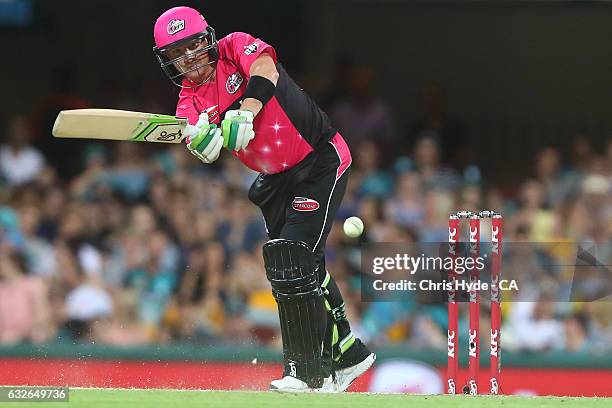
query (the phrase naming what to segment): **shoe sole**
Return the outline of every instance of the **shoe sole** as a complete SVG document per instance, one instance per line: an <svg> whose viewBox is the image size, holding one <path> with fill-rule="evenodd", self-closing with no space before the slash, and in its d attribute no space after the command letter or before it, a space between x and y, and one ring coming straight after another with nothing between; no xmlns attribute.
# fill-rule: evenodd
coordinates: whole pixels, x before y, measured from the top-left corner
<svg viewBox="0 0 612 408"><path fill-rule="evenodd" d="M346 368L338 371L337 373L337 377L340 377L342 382L337 384L337 392L342 392L346 390L356 379L364 373L372 366L376 359L376 355L372 353L361 362L351 367ZM342 374L338 375L338 372Z"/></svg>
<svg viewBox="0 0 612 408"><path fill-rule="evenodd" d="M324 381L329 381L328 385L325 382L324 385L320 388L287 388L282 389L272 384L269 385L269 390L271 391L283 393L307 393L311 392L318 393L333 393L337 392L332 381L332 377L331 376Z"/></svg>
<svg viewBox="0 0 612 408"><path fill-rule="evenodd" d="M277 387L270 385L269 390L272 391L282 393L305 393L313 391L310 389L293 389L291 388L281 389Z"/></svg>

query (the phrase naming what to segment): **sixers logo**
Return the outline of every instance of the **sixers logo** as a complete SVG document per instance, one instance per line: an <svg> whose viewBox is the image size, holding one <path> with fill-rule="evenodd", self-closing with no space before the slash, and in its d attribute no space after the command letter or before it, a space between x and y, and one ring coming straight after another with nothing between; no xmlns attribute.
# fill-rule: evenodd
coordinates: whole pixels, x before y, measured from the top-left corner
<svg viewBox="0 0 612 408"><path fill-rule="evenodd" d="M169 35L173 35L185 29L185 20L179 20L175 19L170 21L167 27L167 32Z"/></svg>
<svg viewBox="0 0 612 408"><path fill-rule="evenodd" d="M231 94L233 94L237 92L244 80L240 73L238 72L232 74L227 78L226 85L226 91Z"/></svg>
<svg viewBox="0 0 612 408"><path fill-rule="evenodd" d="M244 54L246 55L250 55L254 53L258 50L259 45L256 41L244 47Z"/></svg>
<svg viewBox="0 0 612 408"><path fill-rule="evenodd" d="M308 211L314 211L319 209L320 205L316 200L304 197L295 197L292 203L292 207L294 210L303 212Z"/></svg>

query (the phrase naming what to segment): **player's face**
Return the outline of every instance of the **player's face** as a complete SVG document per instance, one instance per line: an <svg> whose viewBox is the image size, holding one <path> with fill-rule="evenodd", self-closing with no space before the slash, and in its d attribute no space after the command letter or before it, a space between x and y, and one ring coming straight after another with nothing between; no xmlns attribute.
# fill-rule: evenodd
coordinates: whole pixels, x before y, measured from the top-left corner
<svg viewBox="0 0 612 408"><path fill-rule="evenodd" d="M195 83L201 83L211 76L214 70L214 66L210 63L210 58L207 51L205 51L209 41L205 38L197 38L183 45L170 48L165 51L167 57L171 60L176 60L174 63L177 69L187 77L191 81Z"/></svg>

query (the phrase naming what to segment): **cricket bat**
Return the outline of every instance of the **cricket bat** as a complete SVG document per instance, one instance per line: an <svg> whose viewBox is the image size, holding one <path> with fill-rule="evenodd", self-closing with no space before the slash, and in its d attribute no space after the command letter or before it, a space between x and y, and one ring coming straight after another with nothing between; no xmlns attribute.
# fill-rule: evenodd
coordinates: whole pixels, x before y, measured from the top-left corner
<svg viewBox="0 0 612 408"><path fill-rule="evenodd" d="M186 118L182 118L169 115L137 112L111 109L77 109L60 111L54 124L52 132L53 136L59 138L76 138L118 140L143 142L180 143L184 138L183 131L188 122Z"/></svg>

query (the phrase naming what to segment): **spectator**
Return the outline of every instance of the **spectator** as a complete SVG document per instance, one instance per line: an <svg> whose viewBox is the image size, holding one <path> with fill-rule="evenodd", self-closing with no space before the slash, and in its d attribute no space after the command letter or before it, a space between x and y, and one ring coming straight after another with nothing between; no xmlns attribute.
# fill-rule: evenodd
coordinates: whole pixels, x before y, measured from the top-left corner
<svg viewBox="0 0 612 408"><path fill-rule="evenodd" d="M454 190L460 187L460 180L456 172L449 167L442 165L440 158L439 144L431 133L426 133L421 135L415 144L413 153L416 169L419 173L423 181L424 186L426 190L436 189L447 190Z"/></svg>
<svg viewBox="0 0 612 408"><path fill-rule="evenodd" d="M364 140L360 148L357 152L354 159L357 176L360 182L359 189L359 195L362 197L367 196L381 198L389 196L393 189L393 180L390 174L385 170L381 168L381 156L378 144L371 140Z"/></svg>
<svg viewBox="0 0 612 408"><path fill-rule="evenodd" d="M427 192L424 199L425 217L420 229L420 236L421 242L445 242L448 238L448 215L453 211L455 207L452 194L443 190L433 190Z"/></svg>
<svg viewBox="0 0 612 408"><path fill-rule="evenodd" d="M586 135L580 132L575 134L570 142L570 151L569 151L572 168L579 173L585 173L591 164L591 160L594 154L593 151L593 147L591 139Z"/></svg>
<svg viewBox="0 0 612 408"><path fill-rule="evenodd" d="M278 313L275 300L270 292L261 258L257 252L242 251L236 257L226 282L233 314L226 328L239 339L246 341L252 341L262 344L270 344L275 338L279 339Z"/></svg>
<svg viewBox="0 0 612 408"><path fill-rule="evenodd" d="M151 164L144 159L142 149L137 144L131 143L120 143L116 145L116 157L115 161L111 167L108 182L114 191L120 193L123 198L130 202L134 202L144 197L147 191L150 176Z"/></svg>
<svg viewBox="0 0 612 408"><path fill-rule="evenodd" d="M521 206L516 218L520 224L527 226L530 231L530 238L531 242L551 242L554 238L559 236L559 229L558 220L555 214L545 207L544 189L541 183L535 180L528 180L523 185L521 189Z"/></svg>
<svg viewBox="0 0 612 408"><path fill-rule="evenodd" d="M181 320L178 324L181 334L191 341L210 342L222 335L221 331L224 323L224 308L222 298L222 280L224 272L226 256L223 247L217 243L211 243L207 245L197 245L191 248L188 259L187 268L182 275L177 292L177 302L180 309Z"/></svg>
<svg viewBox="0 0 612 408"><path fill-rule="evenodd" d="M147 238L146 252L143 259L137 261L133 264L129 264L126 276L126 287L135 291L138 301L137 310L139 320L149 328L152 336L158 336L161 322L170 300L171 295L176 283L176 270L177 264L176 249L165 233L159 230L154 230Z"/></svg>
<svg viewBox="0 0 612 408"><path fill-rule="evenodd" d="M12 248L21 249L24 243L24 238L20 228L18 216L12 208L8 207L0 207L0 244Z"/></svg>
<svg viewBox="0 0 612 408"><path fill-rule="evenodd" d="M32 181L41 175L45 165L45 160L41 153L34 147L29 144L30 140L30 136L28 124L24 117L20 116L16 116L10 120L7 132L7 143L0 147L0 179L3 178L9 186L15 186L24 184Z"/></svg>
<svg viewBox="0 0 612 408"><path fill-rule="evenodd" d="M0 247L0 344L11 344L25 341L40 343L50 340L53 328L50 320L48 296L48 287L42 278L27 275L27 266L24 257L7 247Z"/></svg>
<svg viewBox="0 0 612 408"><path fill-rule="evenodd" d="M55 240L59 231L59 225L61 217L64 215L68 206L68 200L67 193L63 188L58 187L47 190L45 196L40 198L41 219L38 234L43 238L51 242Z"/></svg>
<svg viewBox="0 0 612 408"><path fill-rule="evenodd" d="M61 244L57 246L58 270L66 293L64 306L65 312L64 334L72 342L87 341L92 340L91 326L96 320L109 317L113 310L112 300L108 293L101 287L101 281L94 276L86 274L81 267L77 258L67 245Z"/></svg>
<svg viewBox="0 0 612 408"><path fill-rule="evenodd" d="M385 208L386 215L394 222L400 225L414 228L418 228L424 221L425 213L423 199L422 181L418 173L414 172L407 172L399 177L393 197L386 203Z"/></svg>
<svg viewBox="0 0 612 408"><path fill-rule="evenodd" d="M459 200L457 207L463 209L476 212L480 211L481 208L485 208L482 204L483 199L482 198L481 190L478 186L474 185L467 185L462 188L460 195ZM492 208L500 208L498 207L489 207Z"/></svg>
<svg viewBox="0 0 612 408"><path fill-rule="evenodd" d="M24 238L24 252L29 270L32 275L48 277L55 274L56 268L55 249L51 244L37 235L38 230L40 226L41 212L36 206L29 205L21 208L19 215L20 225Z"/></svg>
<svg viewBox="0 0 612 408"><path fill-rule="evenodd" d="M257 248L263 229L260 214L244 209L245 201L235 199L236 191L247 189L253 174L235 169L233 158L227 156L216 166L203 169L179 146L90 145L79 158L79 171L72 179L51 166L26 183L4 186L0 190L0 246L11 254L17 251L26 258L26 268L5 267L0 258L0 336L3 342L54 341L55 337L123 345L189 341L197 343L249 343L278 346L277 313ZM579 154L573 154L576 167L562 165L558 148L543 147L536 156L533 179L523 180L519 188L498 183L503 174L480 174L464 178L445 164L440 151L438 130L428 129L415 144L412 155L400 158L392 167L384 160L378 138L366 139L353 153L352 175L343 205L329 237L326 256L346 296L346 313L358 323L354 330L380 344L405 342L414 347L445 347L444 307L419 296L392 307L361 303L360 242L445 242L448 238L448 214L458 209L500 209L504 216L504 242L559 241L580 242L587 249L597 246L596 260L609 266L612 253L605 248L612 236L610 186L612 143L599 155L587 139L578 142ZM609 349L612 328L607 309L586 303L575 309L557 309L549 298L597 299L610 293L603 268L550 267L575 264L576 252L559 245L554 247L504 246L504 263L521 288L518 294L505 293L504 324L511 328L508 346L524 350L562 350L579 353ZM343 219L358 214L365 223L365 233L358 239L348 239L342 232ZM539 340L533 341L520 331L513 333L513 326L523 318ZM28 311L28 320L18 313L2 317L16 309L7 300ZM47 306L31 303L34 287L47 294L36 298ZM546 285L552 288L546 299L534 290ZM98 146L116 146L116 159ZM3 338L5 323L11 322L10 341ZM488 229L481 230L481 238L488 242ZM527 309L521 304L535 301L538 305ZM39 320L43 329L31 332ZM42 332L44 339L32 338Z"/></svg>
<svg viewBox="0 0 612 408"><path fill-rule="evenodd" d="M91 145L85 150L84 160L85 168L79 175L72 180L70 187L71 195L84 200L90 200L102 198L108 194L108 187L107 183L109 175L108 171L106 153L102 146Z"/></svg>
<svg viewBox="0 0 612 408"><path fill-rule="evenodd" d="M577 181L575 175L569 174L564 172L561 167L561 158L558 149L552 147L548 147L540 150L537 154L535 162L536 168L536 175L537 179L542 185L545 191L545 199L544 204L550 206L556 203L561 203L568 199L571 193L575 193Z"/></svg>
<svg viewBox="0 0 612 408"><path fill-rule="evenodd" d="M589 332L589 317L584 313L577 313L568 317L564 320L565 330L565 338L564 351L572 353L584 353L588 351L590 344L588 332Z"/></svg>
<svg viewBox="0 0 612 408"><path fill-rule="evenodd" d="M256 210L245 200L241 194L236 194L231 201L227 219L219 224L218 237L225 246L228 252L231 257L239 252L244 250L249 252L253 250L253 245L266 237L265 227L261 217L256 216Z"/></svg>
<svg viewBox="0 0 612 408"><path fill-rule="evenodd" d="M504 345L510 350L518 350L536 352L542 352L557 349L563 347L564 331L564 326L562 322L555 318L555 305L552 298L547 295L541 295L537 302L519 302L514 304L507 322L507 326L503 327L504 337Z"/></svg>

